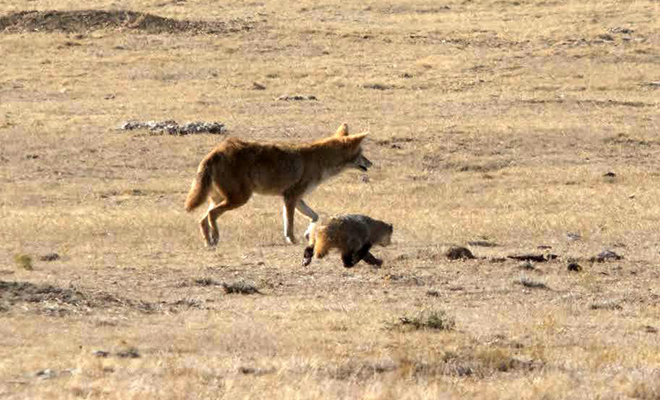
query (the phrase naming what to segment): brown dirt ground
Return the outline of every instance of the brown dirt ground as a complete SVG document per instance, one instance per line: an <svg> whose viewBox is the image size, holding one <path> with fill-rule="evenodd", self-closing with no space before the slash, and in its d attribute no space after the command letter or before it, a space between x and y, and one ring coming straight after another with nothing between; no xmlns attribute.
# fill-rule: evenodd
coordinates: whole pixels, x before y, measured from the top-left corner
<svg viewBox="0 0 660 400"><path fill-rule="evenodd" d="M75 0L7 1L0 4L0 336L0 398L96 398L307 398L656 399L660 397L659 254L660 193L659 6L655 1L528 2L492 0L435 2L422 0L355 2L229 2L143 0L130 4L90 0L82 12ZM362 264L346 271L335 253L302 269L302 247L283 244L280 199L259 196L221 218L219 247L205 250L197 229L198 212L186 214L182 205L199 161L222 137L206 134L181 136L118 129L125 121L221 121L231 135L257 140L300 141L324 137L346 121L354 132L370 130L364 153L376 164L368 175L348 172L316 189L306 200L324 217L341 212L364 213L395 224L393 245L373 250L386 264L378 270ZM449 260L446 254L452 246L466 246L476 258ZM229 287L258 288L253 294L234 293ZM307 223L298 214L295 227L301 236ZM604 249L623 256L598 259Z"/></svg>

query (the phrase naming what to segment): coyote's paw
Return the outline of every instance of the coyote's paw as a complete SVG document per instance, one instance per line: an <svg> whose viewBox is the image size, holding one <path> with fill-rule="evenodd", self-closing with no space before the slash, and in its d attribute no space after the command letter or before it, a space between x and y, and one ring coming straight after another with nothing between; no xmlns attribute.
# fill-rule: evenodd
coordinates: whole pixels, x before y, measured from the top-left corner
<svg viewBox="0 0 660 400"><path fill-rule="evenodd" d="M293 237L286 237L286 240L287 244L297 244L297 240Z"/></svg>

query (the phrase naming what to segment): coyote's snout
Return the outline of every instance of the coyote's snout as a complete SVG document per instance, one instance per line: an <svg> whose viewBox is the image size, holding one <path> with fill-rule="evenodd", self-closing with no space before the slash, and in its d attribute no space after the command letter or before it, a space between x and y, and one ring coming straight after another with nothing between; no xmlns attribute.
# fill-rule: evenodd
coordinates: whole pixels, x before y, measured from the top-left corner
<svg viewBox="0 0 660 400"><path fill-rule="evenodd" d="M358 169L362 171L367 172L369 168L373 165L370 160L369 160L361 154L360 155L356 160L354 166Z"/></svg>
<svg viewBox="0 0 660 400"><path fill-rule="evenodd" d="M207 245L212 246L218 243L219 237L216 219L225 212L242 206L249 200L253 193L282 196L284 200L284 232L287 242L296 243L293 230L294 210L298 211L311 220L305 236L308 236L318 219L318 215L302 199L304 195L310 192L323 181L349 168L366 171L373 165L362 153L361 143L368 133L349 135L347 124L342 124L333 136L309 143L295 144L269 144L245 141L235 138L227 138L202 159L199 165L197 173L185 203L186 210L190 211L200 206L208 197L210 205L208 211L199 222L201 231Z"/></svg>

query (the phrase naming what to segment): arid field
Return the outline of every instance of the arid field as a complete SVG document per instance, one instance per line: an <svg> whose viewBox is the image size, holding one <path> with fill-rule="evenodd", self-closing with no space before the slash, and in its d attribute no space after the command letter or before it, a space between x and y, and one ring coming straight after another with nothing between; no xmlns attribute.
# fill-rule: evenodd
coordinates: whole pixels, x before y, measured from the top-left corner
<svg viewBox="0 0 660 400"><path fill-rule="evenodd" d="M0 399L660 399L660 4L657 0L519 1L500 0L246 1L172 0L5 0L0 3ZM394 224L393 244L372 249L385 265L344 268L338 253L301 267L307 219L296 214L297 245L287 245L282 234L282 198L261 196L219 218L219 246L206 249L197 224L206 207L187 214L183 205L200 160L227 135L263 142L304 142L329 136L345 121L354 133L369 131L363 152L374 164L368 174L348 170L304 198L324 219L336 213L362 213ZM182 133L146 129L123 129L128 122L222 123L223 131ZM447 257L452 246L466 246L475 258Z"/></svg>

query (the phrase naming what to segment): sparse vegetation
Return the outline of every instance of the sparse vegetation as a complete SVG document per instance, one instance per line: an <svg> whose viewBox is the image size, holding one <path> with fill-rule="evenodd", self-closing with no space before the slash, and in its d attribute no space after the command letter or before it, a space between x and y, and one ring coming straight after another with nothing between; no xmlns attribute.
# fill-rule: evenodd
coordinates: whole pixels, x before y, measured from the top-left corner
<svg viewBox="0 0 660 400"><path fill-rule="evenodd" d="M34 269L32 262L32 257L26 254L17 254L13 257L15 262L18 267L24 270L30 271Z"/></svg>
<svg viewBox="0 0 660 400"><path fill-rule="evenodd" d="M436 330L452 330L455 326L455 320L451 317L447 315L445 311L439 310L423 310L411 316L406 316L400 317L398 322L389 326L396 327L396 326L405 327L410 327L415 330L425 329Z"/></svg>
<svg viewBox="0 0 660 400"><path fill-rule="evenodd" d="M521 275L519 280L516 282L518 283L525 287L529 288L542 289L548 289L548 288L545 283L534 279L524 275Z"/></svg>
<svg viewBox="0 0 660 400"><path fill-rule="evenodd" d="M605 300L603 301L595 302L590 305L591 310L618 310L622 309L622 306L621 306L619 301L615 300Z"/></svg>
<svg viewBox="0 0 660 400"><path fill-rule="evenodd" d="M540 399L658 399L658 233L660 186L658 1L521 1L405 0L276 2L3 0L0 6L0 254L5 255L0 272L0 398L180 399L201 398ZM304 197L323 219L338 213L365 213L391 221L395 227L392 245L377 251L385 267L343 269L333 254L305 269L299 267L304 247L282 243L281 199L255 195L247 205L219 217L219 246L212 251L199 244L198 213L184 213L183 202L200 159L223 138L208 132L185 136L119 129L126 121L171 121L219 121L230 135L257 141L304 141L330 134L344 121L356 132L370 130L363 151L374 164L368 175L350 170ZM264 295L226 294L222 283L249 282ZM467 245L478 258L450 261L444 252L453 244ZM31 256L35 271L26 270L13 257L18 252ZM300 242L307 222L296 216L296 231ZM447 311L434 317L417 315L421 309ZM580 263L581 272L567 272L569 262ZM526 261L534 262L535 270L518 269ZM41 259L55 250L60 258Z"/></svg>
<svg viewBox="0 0 660 400"><path fill-rule="evenodd" d="M222 287L227 294L262 294L253 284L242 281L237 281L239 282L222 283Z"/></svg>

